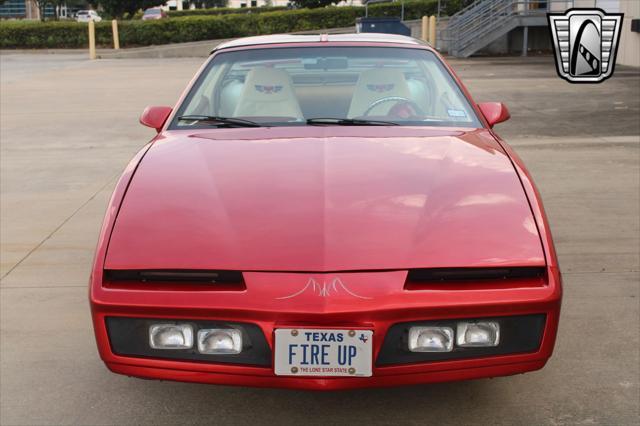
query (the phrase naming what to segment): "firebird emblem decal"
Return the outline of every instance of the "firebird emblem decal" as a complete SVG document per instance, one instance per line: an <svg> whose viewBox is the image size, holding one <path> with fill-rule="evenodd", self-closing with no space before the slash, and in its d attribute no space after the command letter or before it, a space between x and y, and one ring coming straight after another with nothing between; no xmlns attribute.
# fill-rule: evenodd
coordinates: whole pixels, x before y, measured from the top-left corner
<svg viewBox="0 0 640 426"><path fill-rule="evenodd" d="M394 84L367 84L367 86L368 90L380 93L386 92L392 90L394 86Z"/></svg>
<svg viewBox="0 0 640 426"><path fill-rule="evenodd" d="M302 289L292 294L276 298L276 300L282 300L296 297L308 292L311 292L318 297L322 297L326 298L337 294L345 293L357 298L364 299L371 299L371 297L360 296L351 290L337 277L328 282L323 280L320 284L315 278L310 278Z"/></svg>
<svg viewBox="0 0 640 426"><path fill-rule="evenodd" d="M268 94L277 93L281 91L283 87L284 86L275 85L277 86L271 85L255 85L256 90L261 93Z"/></svg>

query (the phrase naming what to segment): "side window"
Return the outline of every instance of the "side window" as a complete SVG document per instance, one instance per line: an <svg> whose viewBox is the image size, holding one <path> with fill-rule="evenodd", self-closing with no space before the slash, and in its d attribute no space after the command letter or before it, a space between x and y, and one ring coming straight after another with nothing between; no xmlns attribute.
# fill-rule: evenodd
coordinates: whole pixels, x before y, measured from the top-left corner
<svg viewBox="0 0 640 426"><path fill-rule="evenodd" d="M242 93L244 85L244 79L238 78L232 78L224 80L220 92L219 102L220 106L220 115L226 117L230 117L234 115L236 109Z"/></svg>
<svg viewBox="0 0 640 426"><path fill-rule="evenodd" d="M215 97L214 97L216 84L219 80L221 74L226 66L222 63L215 64L198 85L196 90L190 94L187 100L188 104L182 115L216 115L215 108Z"/></svg>
<svg viewBox="0 0 640 426"><path fill-rule="evenodd" d="M431 94L431 87L427 83L425 78L421 78L413 76L407 79L407 84L409 88L411 95L411 99L424 111L428 113L432 113L433 102L433 98Z"/></svg>
<svg viewBox="0 0 640 426"><path fill-rule="evenodd" d="M424 62L426 74L433 80L432 104L430 110L434 118L457 122L473 122L473 118L467 113L468 109L467 104L459 90L446 70L441 69L442 65L435 61Z"/></svg>

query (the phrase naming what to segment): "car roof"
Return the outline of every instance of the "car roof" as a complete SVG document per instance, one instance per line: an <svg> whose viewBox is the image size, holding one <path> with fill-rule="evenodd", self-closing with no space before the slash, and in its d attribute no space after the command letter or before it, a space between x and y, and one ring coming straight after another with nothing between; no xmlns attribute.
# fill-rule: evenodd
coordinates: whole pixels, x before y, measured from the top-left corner
<svg viewBox="0 0 640 426"><path fill-rule="evenodd" d="M411 37L393 34L371 33L329 34L319 34L283 34L259 36L248 37L237 39L222 43L216 47L213 51L217 51L223 49L247 46L274 44L295 43L312 43L335 42L352 42L354 43L367 42L429 46L426 42Z"/></svg>

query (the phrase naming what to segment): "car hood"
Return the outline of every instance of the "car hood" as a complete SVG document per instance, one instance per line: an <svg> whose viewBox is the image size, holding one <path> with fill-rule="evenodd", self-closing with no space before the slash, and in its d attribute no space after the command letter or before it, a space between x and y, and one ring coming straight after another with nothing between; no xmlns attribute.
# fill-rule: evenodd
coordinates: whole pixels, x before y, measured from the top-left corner
<svg viewBox="0 0 640 426"><path fill-rule="evenodd" d="M536 225L521 183L510 160L488 131L432 128L303 126L299 127L221 129L165 132L151 147L137 168L118 213L105 261L105 269L218 269L266 271L319 271L367 270L444 267L544 265L544 256Z"/></svg>

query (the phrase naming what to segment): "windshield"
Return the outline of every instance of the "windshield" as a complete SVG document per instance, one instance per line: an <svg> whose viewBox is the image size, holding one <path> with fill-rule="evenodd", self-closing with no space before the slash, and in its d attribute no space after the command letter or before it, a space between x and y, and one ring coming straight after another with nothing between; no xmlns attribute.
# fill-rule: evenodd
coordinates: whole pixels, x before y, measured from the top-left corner
<svg viewBox="0 0 640 426"><path fill-rule="evenodd" d="M161 13L161 10L159 9L147 9L146 11L145 9L144 15L157 15Z"/></svg>
<svg viewBox="0 0 640 426"><path fill-rule="evenodd" d="M238 118L265 126L322 125L365 125L369 122L381 124L436 126L481 127L473 110L450 74L433 53L422 49L350 46L346 47L309 47L256 49L218 53L204 70L180 107L170 128L177 129L184 128L221 126L226 123L211 118Z"/></svg>

